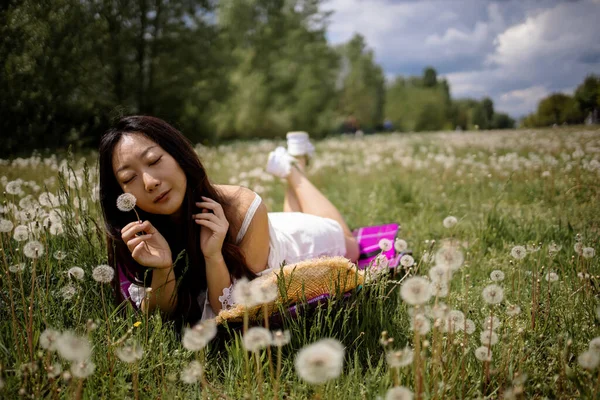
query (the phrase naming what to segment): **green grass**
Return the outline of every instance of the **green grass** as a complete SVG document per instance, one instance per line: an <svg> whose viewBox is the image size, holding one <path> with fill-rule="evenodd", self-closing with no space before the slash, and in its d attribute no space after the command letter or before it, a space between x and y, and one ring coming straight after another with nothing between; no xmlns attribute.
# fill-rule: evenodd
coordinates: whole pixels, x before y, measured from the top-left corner
<svg viewBox="0 0 600 400"><path fill-rule="evenodd" d="M577 233L584 245L598 249L600 233L598 169L593 166L600 158L600 131L577 129L560 130L429 134L425 135L374 135L359 139L344 137L320 142L308 176L339 209L352 227L399 221L402 227L400 237L407 241L418 264L410 273L425 276L432 265L430 258L449 237L459 242L466 261L452 279L449 297L440 300L476 323L475 334L431 332L422 338L423 398L501 398L510 390L522 391L518 398L592 398L598 395L599 370L587 371L578 364L578 356L586 350L591 339L600 335L598 318L598 256L586 260L574 251ZM92 268L106 262L98 203L91 198L97 178L94 155L86 155L90 168L78 156L68 159L71 173L85 177L80 188L70 188L56 170L61 160L0 163L3 184L19 178L40 185L39 191L23 184L23 191L37 198L44 190L66 194L64 233L56 236L43 229L35 237L45 245L45 255L34 262L23 256L23 242L16 242L10 233L2 233L2 279L0 289L0 337L1 397L62 398L135 398L134 376L139 376L139 398L201 398L201 384L187 385L178 378L183 367L199 356L184 349L177 332L157 314L146 317L127 305L113 306L110 286L97 284L91 277ZM274 394L265 352L261 353L264 398L332 398L371 399L384 395L396 382L379 340L382 330L395 339L391 347L397 350L415 344L407 305L399 294L401 274L368 285L345 300L337 297L310 315L284 319L282 328L291 332L291 343L283 348L283 367L279 394ZM284 184L259 173L274 142L241 142L218 148L196 148L214 183L242 184L259 191L270 211L282 211ZM217 391L232 399L259 398L255 367L249 379L245 374L244 352L238 331L224 325L204 356L207 380ZM96 371L85 380L49 379L44 368L57 361L68 371L69 363L39 347L39 335L48 327L88 335L93 345L92 358ZM346 348L343 375L320 388L314 388L296 377L293 358L302 347L324 337L338 338ZM486 365L475 358L483 321L491 313L501 319L500 342L492 347L493 355L486 379ZM133 368L115 358L113 343L126 334L143 346L144 356ZM493 306L485 305L481 293L494 269L505 272L503 303ZM542 243L542 249L516 261L509 255L513 246ZM3 218L19 222L7 203L19 204L21 195L2 194ZM400 369L397 382L415 391L413 367ZM65 271L76 265L86 270L84 281L71 280ZM77 293L70 301L63 298L60 290L69 283L76 287ZM450 214L460 220L452 230L444 227L441 221ZM507 305L520 305L522 312L514 318L506 314ZM88 200L85 212L71 205L76 197ZM24 272L12 273L7 268L20 262L28 263ZM560 281L550 284L543 278L549 270L557 273ZM552 241L563 246L555 257L547 253ZM51 256L57 249L68 253L60 262ZM97 328L86 334L87 320L95 321ZM29 372L25 366L32 357L37 370ZM576 148L584 149L582 158L571 157ZM29 319L29 302L34 306ZM591 274L582 280L579 273ZM218 398L213 391L207 397Z"/></svg>

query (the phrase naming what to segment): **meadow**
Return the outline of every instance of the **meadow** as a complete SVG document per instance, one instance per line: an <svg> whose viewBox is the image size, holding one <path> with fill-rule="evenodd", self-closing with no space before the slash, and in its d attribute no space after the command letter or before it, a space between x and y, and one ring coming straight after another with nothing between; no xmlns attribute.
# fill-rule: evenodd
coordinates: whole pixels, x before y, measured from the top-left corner
<svg viewBox="0 0 600 400"><path fill-rule="evenodd" d="M157 314L137 313L129 304L113 305L111 286L104 281L107 259L99 205L95 153L41 155L0 161L2 268L0 292L0 398L155 398L418 399L538 399L598 398L600 394L600 272L597 253L600 235L600 130L580 127L558 129L374 135L330 138L316 142L317 154L307 170L312 181L337 206L352 228L394 222L401 224L399 238L407 243L415 261L393 274L383 274L346 298L337 296L311 313L282 319L282 332L272 336L255 330L255 343L230 326L221 326L213 340L214 325L204 325L208 344L193 345L193 330L179 332ZM212 148L199 145L195 147L213 182L245 186L259 192L270 211L283 211L284 183L263 172L268 152L283 141L236 142Z"/></svg>

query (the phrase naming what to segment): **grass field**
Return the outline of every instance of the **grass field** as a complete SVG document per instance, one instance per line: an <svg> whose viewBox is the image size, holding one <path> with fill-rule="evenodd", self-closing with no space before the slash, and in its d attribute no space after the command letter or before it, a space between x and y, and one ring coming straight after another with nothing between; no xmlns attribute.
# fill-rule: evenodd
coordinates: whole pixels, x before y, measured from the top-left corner
<svg viewBox="0 0 600 400"><path fill-rule="evenodd" d="M290 343L272 349L272 362L281 348L282 364L280 379L272 379L266 350L260 350L250 364L239 333L222 326L216 338L199 353L185 349L177 332L157 314L146 316L125 305L119 309L111 303L112 288L93 279L92 270L107 261L102 236L94 155L35 157L0 162L1 185L4 189L0 219L3 270L0 292L0 398L188 398L387 399L570 398L599 398L600 390L600 328L600 273L597 252L600 235L600 130L567 128L554 130L372 135L361 138L335 138L316 143L317 153L308 170L309 177L340 210L352 227L398 222L402 227L399 235L413 252L415 263L407 273L429 278L431 268L447 268L441 251L453 255L452 279L422 306L410 306L400 292L409 279L402 273L382 276L345 300L336 298L310 315L285 319L282 327L290 333ZM268 152L279 143L267 141L196 148L213 182L246 186L261 194L270 211L282 211L284 183L262 172ZM299 377L294 362L301 348L324 338L334 338L343 344L343 369L337 377L339 347L330 346L314 368L330 380L317 386ZM196 384L198 367L188 365L196 359L205 371ZM455 216L457 223L449 228L442 223L447 216ZM481 294L485 287L495 290L491 299ZM400 385L411 391L389 390Z"/></svg>

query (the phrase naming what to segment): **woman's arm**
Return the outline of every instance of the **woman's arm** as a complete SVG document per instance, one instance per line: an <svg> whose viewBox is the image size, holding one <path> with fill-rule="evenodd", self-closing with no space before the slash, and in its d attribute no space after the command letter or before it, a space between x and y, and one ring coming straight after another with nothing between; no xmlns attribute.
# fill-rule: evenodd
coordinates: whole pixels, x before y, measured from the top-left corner
<svg viewBox="0 0 600 400"><path fill-rule="evenodd" d="M152 311L157 307L162 311L168 314L172 313L175 308L177 300L176 285L176 279L172 268L161 268L152 270L152 279L151 286L152 290L144 298L141 304L142 311Z"/></svg>
<svg viewBox="0 0 600 400"><path fill-rule="evenodd" d="M232 285L230 275L225 263L224 259L221 253L219 253L212 257L205 257L206 265L206 275L208 290L208 300L215 314L219 313L222 307L219 297L223 294L223 290Z"/></svg>

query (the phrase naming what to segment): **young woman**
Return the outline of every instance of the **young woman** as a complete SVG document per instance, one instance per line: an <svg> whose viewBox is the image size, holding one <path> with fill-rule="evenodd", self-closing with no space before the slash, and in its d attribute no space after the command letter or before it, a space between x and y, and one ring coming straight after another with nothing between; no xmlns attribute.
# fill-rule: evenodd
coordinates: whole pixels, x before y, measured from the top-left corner
<svg viewBox="0 0 600 400"><path fill-rule="evenodd" d="M314 150L305 132L288 133L288 147L294 158L283 146L270 153L266 171L287 181L283 213L269 213L258 194L244 187L221 185L211 182L191 144L179 131L160 119L146 116L130 116L122 119L102 137L99 150L100 198L106 227L109 262L119 274L123 274L134 283L126 294L115 281L115 287L118 303L129 297L139 308L152 310L157 307L172 318L192 323L200 319L213 318L222 308L231 306L231 289L238 278L245 277L251 279L284 263L289 264L316 257L343 255L355 263L359 253L358 244L338 210L304 175L303 168ZM118 211L116 200L123 193L130 193L137 199L136 206L141 222L133 213Z"/></svg>

